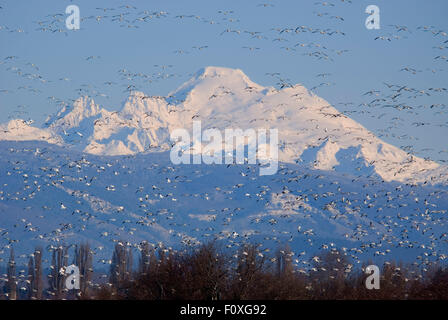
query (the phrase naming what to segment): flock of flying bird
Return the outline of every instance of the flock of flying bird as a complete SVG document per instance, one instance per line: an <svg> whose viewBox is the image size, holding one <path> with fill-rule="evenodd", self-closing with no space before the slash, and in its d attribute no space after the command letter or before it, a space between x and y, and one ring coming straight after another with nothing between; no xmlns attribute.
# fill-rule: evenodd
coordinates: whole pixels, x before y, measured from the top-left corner
<svg viewBox="0 0 448 320"><path fill-rule="evenodd" d="M319 259L316 250L342 251L357 265L375 257L387 262L400 251L421 271L429 270L434 263L443 263L447 257L448 237L446 230L447 219L448 191L430 187L426 189L416 184L386 183L376 179L361 177L346 177L322 173L289 165L281 165L277 175L260 177L256 166L234 165L211 167L172 166L162 158L151 154L111 159L79 154L71 154L56 146L7 144L2 147L1 165L6 171L1 173L0 201L10 210L23 207L23 212L17 214L15 224L0 227L1 261L5 262L10 249L45 241L48 250L82 239L93 237L92 248L97 265L110 265L110 250L104 249L121 242L139 252L143 240L147 240L154 248L191 247L203 241L216 239L229 249L241 249L245 242L261 242L260 256L268 255L273 263L277 259L270 254L277 247L289 242L294 263L302 273L316 271L315 263ZM26 277L26 263L20 273ZM58 201L47 202L48 197L55 197ZM24 253L17 258L27 258L28 254ZM9 214L3 208L2 215Z"/></svg>
<svg viewBox="0 0 448 320"><path fill-rule="evenodd" d="M256 235L227 229L235 221L245 218L244 214L251 214L250 226L267 225L270 236L263 235L263 240L279 244L300 237L310 249L304 247L294 254L295 263L308 272L319 257L305 255L316 247L315 239L316 229L306 220L323 212L347 230L346 239L363 245L340 248L356 262L361 262L363 252L373 252L374 256L386 256L395 248L422 250L415 263L426 271L434 260L440 262L447 258L448 235L437 228L447 224L447 191L434 189L424 190L417 186L377 182L355 177L352 182L363 185L366 192L350 186L349 180L333 178L284 166L273 180L258 178L253 167L226 166L239 177L229 185L214 185L212 192L202 185L210 184L203 176L220 181L212 174L195 169L175 168L155 162L143 169L152 172L147 177L152 186L144 185L144 178L127 178L121 181L123 175L130 177L138 175L136 168L144 168L142 158L107 161L82 157L77 160L51 149L16 150L6 148L2 158L2 177L9 181L0 183L0 203L27 208L41 193L56 190L70 195L69 200L59 200L57 206L36 201L44 215L56 211L76 218L46 233L41 233L39 223L24 217L16 227L36 236L32 239L50 239L63 242L66 233L81 233L92 227L93 223L117 225L107 232L97 227L101 239L117 243L117 237L134 236L145 228L161 225L184 245L194 245L202 237L225 239L227 247L236 247ZM318 60L333 62L340 56L350 54L349 50L329 47L326 43L326 37L347 37L347 32L342 28L347 18L331 12L338 4L351 5L349 0L315 2L316 11L312 13L320 19L327 19L341 26L336 28L321 28L307 25L274 27L264 31L247 30L238 27L241 21L235 10L219 10L214 19L192 14L175 14L165 11L142 10L130 5L96 8L95 14L82 17L81 23L91 28L88 22L117 24L120 28L137 29L154 20L170 19L180 23L194 21L217 29L216 37L245 37L260 44L241 47L251 52L262 51L264 42L268 41L276 45L278 49ZM406 152L417 155L431 150L414 150L412 140L418 139L400 130L407 121L415 128L432 126L447 127L447 104L432 101L446 100L448 88L431 86L418 88L402 83L384 83L377 88L362 93L358 102L339 102L334 105L348 108L342 113L366 115L383 122L386 118L388 127L378 130L380 137L391 137L409 143L401 146ZM174 65L154 65L152 74L123 68L117 71L117 78L99 85L83 84L74 89L74 96L109 97L104 88L130 93L148 84L174 78L181 78L186 75L176 73ZM422 69L412 66L401 66L395 71L412 78L425 73L446 73L448 33L433 26L421 26L414 29L401 25L387 25L389 33L373 37L377 41L396 42L417 32L432 37L437 43L430 49L435 53L429 68ZM52 83L73 81L68 77L51 79L34 63L15 56L5 56L0 62L1 71L14 74L27 84L13 89L0 89L0 95L41 94L41 88ZM35 22L36 30L25 30L20 27L0 26L0 32L19 33L42 32L68 34L63 13L55 13ZM188 203L211 203L210 199L225 199L217 205L203 205L207 214L182 218L182 208L169 209L163 207L177 202L179 198ZM2 228L0 223L1 246L0 256L5 256L11 247L18 244L11 231ZM198 54L210 49L210 44L198 44L187 48L180 48L170 53L178 55ZM112 209L105 209L108 194L120 192L126 196L127 207L108 203ZM294 86L291 80L276 72L266 74L273 78L279 90ZM330 73L316 74L316 84L311 91L333 85ZM259 216L245 207L280 209L284 214ZM48 101L60 107L70 105L76 100L51 96ZM28 106L19 105L10 118L26 118ZM96 187L103 190L104 199L92 197L89 191L74 191ZM317 247L326 250L337 250L334 242L320 242ZM442 121L433 123L420 119L420 115L429 113ZM102 56L93 55L80 58L85 63L96 63ZM438 151L441 163L448 162L448 149ZM259 10L268 10L276 5L269 3L256 4ZM303 34L316 40L310 41L298 40ZM342 207L355 219L340 214ZM102 244L92 248L97 253L104 249ZM195 179L198 192L188 186ZM109 210L110 218L105 218L101 210ZM30 154L30 161L16 154ZM102 257L98 262L108 264L108 258ZM33 160L39 163L38 169L30 164ZM272 248L267 245L263 252L269 252ZM128 243L138 249L138 243ZM255 187L246 189L246 183ZM296 224L291 231L291 222ZM188 219L199 219L197 223ZM156 239L155 246L161 246Z"/></svg>
<svg viewBox="0 0 448 320"><path fill-rule="evenodd" d="M248 45L241 47L250 51L259 51L263 49L263 42L268 41L278 45L278 49L300 54L307 57L328 61L335 61L339 56L351 53L346 49L332 48L326 45L325 37L346 37L348 31L342 31L346 18L331 11L340 5L352 5L351 1L314 2L315 9L314 14L320 18L338 22L341 28L321 28L307 25L274 27L265 31L244 29L240 27L241 21L236 10L218 10L215 19L208 18L193 14L183 14L160 11L143 10L131 5L123 5L115 7L95 7L96 13L80 17L84 28L93 28L88 22L93 20L97 23L115 23L124 28L143 28L145 24L154 20L169 19L182 23L193 21L210 25L216 28L218 37L244 37L248 40L258 40L259 45ZM398 129L403 118L401 114L412 115L415 119L419 118L420 111L428 112L433 111L433 119L442 119L446 112L446 103L433 103L421 98L439 95L438 100L447 93L447 88L414 88L403 83L389 84L385 83L383 88L377 88L360 97L359 102L335 102L335 106L342 105L349 108L343 112L347 115L357 114L362 117L369 116L380 119L392 109L403 112L396 113L382 136L403 139L410 138L406 135L391 135L391 129ZM106 99L110 97L107 91L120 89L125 92L131 92L147 86L152 83L169 79L185 77L185 74L175 73L172 65L168 66L155 65L153 73L131 72L125 68L118 70L116 81L106 81L101 84L81 84L74 89L74 98L70 99L53 96L48 97L48 101L55 104L59 107L72 104L77 97L85 95ZM403 66L396 71L414 76L426 73L444 73L444 62L448 62L448 57L444 53L448 48L448 32L431 25L420 26L414 29L404 25L386 25L382 29L390 30L390 34L373 37L377 40L398 40L405 36L409 37L416 33L426 34L434 39L436 44L431 48L434 52L433 66L421 70L411 66ZM39 95L42 91L41 87L52 83L65 82L69 84L73 81L68 77L53 79L46 78L35 63L23 60L16 56L6 56L0 63L4 70L15 74L27 83L16 88L0 88L0 94L28 94ZM54 13L34 22L38 27L34 30L27 30L26 32L68 33L65 27L65 15L61 13ZM191 54L209 49L210 45L203 44L175 50L171 53L178 54ZM30 106L19 105L10 115L11 118L23 118ZM275 78L279 88L294 86L290 81L276 73ZM334 81L322 81L311 87L312 91L336 85ZM416 127L432 125L446 128L447 122L432 123L424 121L414 121ZM262 3L255 6L261 11L277 6L271 3ZM92 55L83 59L90 64L102 59L101 56ZM0 26L0 32L15 32L17 29L6 26ZM331 78L331 74L318 74L316 79ZM306 35L315 41L296 41ZM373 97L369 102L361 98ZM447 162L446 158L440 157L441 162ZM381 108L389 108L382 112ZM420 150L412 150L418 154ZM8 9L4 5L2 10ZM22 28L17 28L23 32Z"/></svg>

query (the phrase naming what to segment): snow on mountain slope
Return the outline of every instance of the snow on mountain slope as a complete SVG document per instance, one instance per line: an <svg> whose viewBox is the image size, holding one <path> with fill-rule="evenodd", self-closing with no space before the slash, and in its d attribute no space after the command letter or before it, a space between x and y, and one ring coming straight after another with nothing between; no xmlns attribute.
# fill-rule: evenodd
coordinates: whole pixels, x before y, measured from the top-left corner
<svg viewBox="0 0 448 320"><path fill-rule="evenodd" d="M271 176L259 176L257 165L175 165L171 165L167 152L152 153L121 157L98 156L83 153L41 142L22 142L0 141L0 213L0 258L6 259L10 251L1 248L12 245L18 254L31 252L36 245L49 246L64 243L68 245L88 241L95 251L95 263L110 259L114 244L121 240L136 248L144 239L158 247L160 241L166 246L190 245L217 239L226 246L235 247L245 241L262 243L264 249L271 249L288 242L297 253L304 251L297 259L307 259L324 245L344 248L356 261L372 259L402 259L416 262L416 257L425 255L429 259L445 259L448 246L446 237L448 198L448 192L431 186L416 186L365 178L353 178L337 172L311 169L301 164L280 164L278 174Z"/></svg>
<svg viewBox="0 0 448 320"><path fill-rule="evenodd" d="M83 120L99 115L102 110L98 107L93 100L86 97L81 97L74 102L73 106L68 105L63 107L57 114L48 118L46 122L48 127L60 132L64 130L69 130L76 127L80 127Z"/></svg>
<svg viewBox="0 0 448 320"><path fill-rule="evenodd" d="M169 150L171 143L168 136L172 130L179 128L191 129L193 120L201 120L203 129L214 128L222 130L229 128L253 129L262 128L277 128L279 132L279 161L289 163L301 162L319 170L330 170L357 175L370 176L377 176L386 181L398 181L440 183L447 183L448 168L434 162L415 157L381 140L361 125L339 112L326 101L310 92L300 84L279 90L269 87L263 87L253 82L240 70L215 67L207 67L197 72L192 78L166 97L148 96L140 92L133 92L126 101L120 112L111 112L97 106L93 100L85 97L78 99L72 107L65 107L56 115L48 119L48 129L56 136L60 136L65 143L80 151L100 155L128 155L144 152Z"/></svg>
<svg viewBox="0 0 448 320"><path fill-rule="evenodd" d="M10 120L7 124L0 125L0 140L23 141L28 141L32 140L43 141L54 144L62 144L62 139L58 135L49 130L36 128L30 125L25 121L20 119Z"/></svg>

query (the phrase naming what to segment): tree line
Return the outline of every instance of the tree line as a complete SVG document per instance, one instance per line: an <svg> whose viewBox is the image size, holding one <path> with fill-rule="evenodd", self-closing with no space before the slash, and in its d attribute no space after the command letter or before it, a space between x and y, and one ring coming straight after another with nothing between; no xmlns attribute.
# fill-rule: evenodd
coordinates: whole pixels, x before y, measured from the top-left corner
<svg viewBox="0 0 448 320"><path fill-rule="evenodd" d="M134 260L133 249L118 241L115 246L110 263L109 273L104 277L95 277L93 266L93 252L88 244L76 245L71 262L79 268L79 290L69 290L66 286L67 275L64 271L69 262L68 247L62 246L50 249L51 261L49 268L43 269L43 249L39 247L29 256L28 271L25 279L18 279L13 248L6 268L6 272L0 281L0 298L13 300L22 299L39 300L44 299L90 299L107 300L111 299L180 300L263 300L330 299L448 299L448 268L439 264L424 270L416 265L393 262L385 263L380 270L380 290L368 290L365 285L367 275L362 267L355 268L347 255L335 249L321 252L305 270L292 262L293 253L288 246L280 247L270 256L260 249L261 245L251 244L242 245L238 250L223 249L215 242L204 244L198 247L181 250L161 247L155 248L145 241L139 248L139 255Z"/></svg>

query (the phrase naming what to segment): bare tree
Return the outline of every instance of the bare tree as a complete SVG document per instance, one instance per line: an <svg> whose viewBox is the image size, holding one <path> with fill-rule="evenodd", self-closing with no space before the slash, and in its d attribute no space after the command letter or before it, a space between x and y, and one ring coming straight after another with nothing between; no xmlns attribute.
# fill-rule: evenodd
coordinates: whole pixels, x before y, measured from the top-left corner
<svg viewBox="0 0 448 320"><path fill-rule="evenodd" d="M8 296L10 300L16 300L17 298L17 287L16 270L16 266L14 254L14 250L15 249L11 248L10 256L8 264L7 275L7 286Z"/></svg>
<svg viewBox="0 0 448 320"><path fill-rule="evenodd" d="M195 299L218 300L221 298L221 293L224 287L227 274L225 258L217 249L214 242L203 245L192 254L183 260L185 276L186 279L191 291L191 298Z"/></svg>
<svg viewBox="0 0 448 320"><path fill-rule="evenodd" d="M33 299L34 287L34 273L35 269L34 264L34 260L32 256L30 256L28 264L28 277L26 281L27 282L28 290L28 294L27 298L30 300Z"/></svg>
<svg viewBox="0 0 448 320"><path fill-rule="evenodd" d="M139 262L139 271L141 275L145 275L148 274L151 262L151 258L154 254L154 252L151 252L151 249L149 243L145 241L145 242L142 243L140 248L141 254Z"/></svg>
<svg viewBox="0 0 448 320"><path fill-rule="evenodd" d="M262 275L265 264L265 258L260 253L256 245L246 244L238 254L238 258L236 270L236 273L233 280L233 292L234 298L239 299L244 299L250 294L254 292L257 285L257 283Z"/></svg>
<svg viewBox="0 0 448 320"><path fill-rule="evenodd" d="M128 283L131 279L132 273L132 266L133 258L131 249L126 247L122 242L118 242L115 246L113 254L111 266L110 271L110 282L114 288L118 291L122 291L124 285Z"/></svg>
<svg viewBox="0 0 448 320"><path fill-rule="evenodd" d="M39 248L36 248L33 256L34 260L34 268L33 289L33 294L35 298L35 299L40 300L42 299L43 288L42 267L42 254L43 252L41 247L37 247Z"/></svg>
<svg viewBox="0 0 448 320"><path fill-rule="evenodd" d="M89 293L89 289L91 285L93 270L92 259L93 261L92 254L92 250L91 252L90 247L87 243L85 244L81 244L78 248L78 245L75 249L75 253L74 264L79 268L80 274L80 289L81 297L86 297Z"/></svg>
<svg viewBox="0 0 448 320"><path fill-rule="evenodd" d="M52 261L50 267L51 271L49 275L48 274L50 287L49 292L54 298L58 299L62 297L64 289L65 275L64 269L67 265L68 256L67 252L67 248L64 246L60 246L57 248L52 250Z"/></svg>
<svg viewBox="0 0 448 320"><path fill-rule="evenodd" d="M292 260L292 255L290 247L287 245L277 250L276 258L277 264L277 272L278 276L280 276L286 274L292 273L293 269Z"/></svg>

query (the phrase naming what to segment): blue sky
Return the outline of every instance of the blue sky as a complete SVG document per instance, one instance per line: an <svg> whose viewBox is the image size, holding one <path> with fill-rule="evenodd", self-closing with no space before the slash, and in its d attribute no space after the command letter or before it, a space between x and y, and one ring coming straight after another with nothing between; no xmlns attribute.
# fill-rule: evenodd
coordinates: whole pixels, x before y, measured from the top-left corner
<svg viewBox="0 0 448 320"><path fill-rule="evenodd" d="M188 79L190 75L206 65L241 68L254 81L265 86L277 86L279 77L292 83L300 83L313 91L387 141L399 147L411 146L417 155L444 161L448 160L448 147L445 141L448 133L447 113L447 92L428 91L429 88L442 88L447 86L448 60L436 56L448 56L448 36L436 31L442 30L448 33L448 1L389 0L317 1L280 0L272 1L212 1L208 0L176 1L131 0L127 1L0 0L0 123L13 118L33 119L40 126L48 115L60 109L56 102L64 101L68 103L82 94L92 95L96 102L109 109L119 109L127 96L126 87L132 84L139 90L152 95L165 95ZM413 109L403 110L363 104L392 93L384 83L410 87L424 91L419 98L409 98L410 93L404 94L395 100ZM78 4L83 19L80 31L65 31L65 9L68 4ZM373 3L380 8L381 30L367 30L363 24L366 18L365 7ZM346 35L332 34L282 32L277 30L305 26L315 30L339 30ZM41 31L36 29L46 26L55 14L64 14L52 27L64 32ZM167 12L146 22L133 21L145 12ZM152 75L150 83L142 77L123 79L120 71ZM306 55L318 51L324 51L332 61ZM115 15L127 13L123 17L131 22L111 21ZM372 90L380 90L379 96L364 94ZM400 31L392 25L406 26L409 31ZM406 67L416 70L415 74L400 70ZM374 39L380 36L389 37L393 41ZM431 25L427 32L416 28ZM259 39L244 31L257 32ZM316 76L323 73L331 73L326 78ZM124 5L131 5L138 9L119 7ZM224 32L227 28L241 33ZM280 73L275 78L267 73ZM177 17L192 15L200 18ZM164 79L157 79L156 74L161 74ZM106 11L96 8L115 8ZM300 47L301 42L309 47Z"/></svg>

